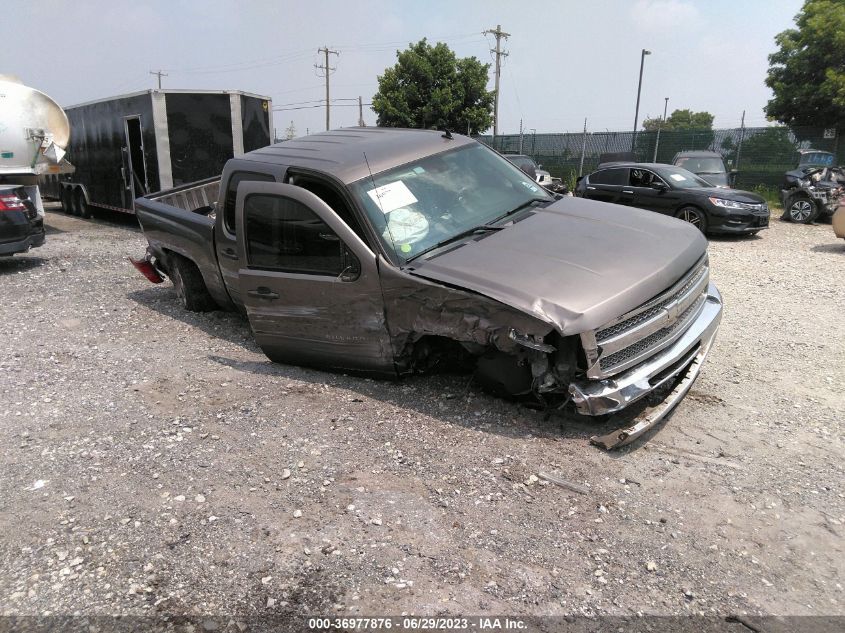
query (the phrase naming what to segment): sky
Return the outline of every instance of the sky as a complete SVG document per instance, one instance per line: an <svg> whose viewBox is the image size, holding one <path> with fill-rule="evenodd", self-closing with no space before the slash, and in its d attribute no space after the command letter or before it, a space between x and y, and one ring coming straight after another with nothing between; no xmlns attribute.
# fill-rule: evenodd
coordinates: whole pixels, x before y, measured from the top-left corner
<svg viewBox="0 0 845 633"><path fill-rule="evenodd" d="M5 0L3 53L0 57L0 73L17 75L24 83L47 93L64 106L156 87L157 78L149 72L163 70L162 88L183 89L240 90L272 97L273 124L281 138L291 124L298 135L325 129L325 81L316 67L324 61L317 48L326 46L340 54L331 56L331 128L357 125L359 95L367 105L378 88L378 76L396 62L396 51L423 38L447 43L458 55L493 63L494 37L482 33L499 25L511 36L502 44L506 52L501 75L499 133L517 133L520 127L538 132L582 131L586 117L589 131L632 129L642 48L652 51L645 59L639 120L662 115L665 97L669 97L669 113L677 108L714 113L714 127L738 127L744 109L746 126L767 125L763 109L771 94L764 81L776 33L791 27L803 0L508 0L360 0L354 1L224 0ZM374 126L377 115L365 106L364 122Z"/></svg>

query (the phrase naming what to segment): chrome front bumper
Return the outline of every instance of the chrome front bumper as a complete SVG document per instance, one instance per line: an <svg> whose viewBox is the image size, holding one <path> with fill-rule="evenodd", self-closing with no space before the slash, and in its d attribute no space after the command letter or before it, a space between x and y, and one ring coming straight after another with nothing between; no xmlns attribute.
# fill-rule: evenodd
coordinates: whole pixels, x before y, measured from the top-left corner
<svg viewBox="0 0 845 633"><path fill-rule="evenodd" d="M623 373L601 380L578 380L570 384L569 390L578 413L593 416L615 413L645 397L658 388L674 380L684 371L686 375L664 401L651 413L635 421L631 427L622 429L602 438L593 438L594 443L610 448L628 443L656 424L676 406L685 395L698 375L703 361L711 347L720 323L722 311L722 297L713 283L708 285L705 305L696 319L676 342L640 364Z"/></svg>

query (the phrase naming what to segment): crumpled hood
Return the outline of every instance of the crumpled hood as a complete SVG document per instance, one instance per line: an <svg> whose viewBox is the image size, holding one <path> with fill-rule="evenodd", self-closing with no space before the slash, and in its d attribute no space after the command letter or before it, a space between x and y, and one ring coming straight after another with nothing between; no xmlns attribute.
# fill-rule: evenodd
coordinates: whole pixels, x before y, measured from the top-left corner
<svg viewBox="0 0 845 633"><path fill-rule="evenodd" d="M699 231L686 222L647 211L578 198L568 197L536 211L500 231L485 234L414 262L405 269L409 273L482 294L552 324L565 336L597 328L642 304L668 288L694 266L706 251L707 241Z"/></svg>

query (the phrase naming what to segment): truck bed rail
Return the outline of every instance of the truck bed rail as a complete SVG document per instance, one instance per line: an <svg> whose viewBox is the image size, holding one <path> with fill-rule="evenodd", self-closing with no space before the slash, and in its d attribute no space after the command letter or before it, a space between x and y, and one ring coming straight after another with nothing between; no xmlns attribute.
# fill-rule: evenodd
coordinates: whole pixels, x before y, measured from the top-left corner
<svg viewBox="0 0 845 633"><path fill-rule="evenodd" d="M193 211L206 207L210 207L218 198L220 183L221 178L217 176L178 187L146 196L145 199L178 208L187 211Z"/></svg>

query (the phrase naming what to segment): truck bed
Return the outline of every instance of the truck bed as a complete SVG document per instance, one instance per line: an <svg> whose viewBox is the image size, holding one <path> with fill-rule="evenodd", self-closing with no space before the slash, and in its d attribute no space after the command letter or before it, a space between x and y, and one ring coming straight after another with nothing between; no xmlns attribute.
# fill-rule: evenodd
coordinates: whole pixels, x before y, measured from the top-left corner
<svg viewBox="0 0 845 633"><path fill-rule="evenodd" d="M222 305L229 301L218 265L214 242L215 212L212 203L216 201L220 184L220 176L192 183L136 199L135 206L137 216L153 255L167 268L167 258L173 252L194 262L202 274L209 292Z"/></svg>

